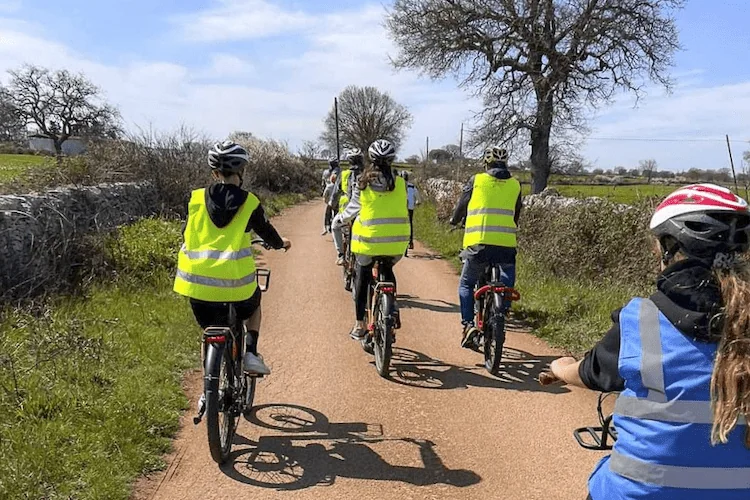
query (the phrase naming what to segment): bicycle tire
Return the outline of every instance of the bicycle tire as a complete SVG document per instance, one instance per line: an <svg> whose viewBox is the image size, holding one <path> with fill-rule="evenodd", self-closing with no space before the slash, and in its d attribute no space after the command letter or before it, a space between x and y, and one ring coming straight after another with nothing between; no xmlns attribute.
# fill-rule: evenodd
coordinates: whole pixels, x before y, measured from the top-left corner
<svg viewBox="0 0 750 500"><path fill-rule="evenodd" d="M231 399L232 385L232 367L230 351L225 344L210 344L207 350L205 369L206 420L207 433L209 449L212 459L220 465L225 463L228 459L231 449L235 426L235 419L228 403Z"/></svg>
<svg viewBox="0 0 750 500"><path fill-rule="evenodd" d="M374 314L375 321L374 344L375 364L379 375L384 378L389 378L390 372L390 362L392 355L392 332L393 324L392 314L394 301L394 297L388 293L382 293L376 302Z"/></svg>
<svg viewBox="0 0 750 500"><path fill-rule="evenodd" d="M505 317L495 306L495 300L487 301L486 307L487 313L484 328L484 346L483 346L485 365L486 370L493 375L498 375L501 362L505 339Z"/></svg>

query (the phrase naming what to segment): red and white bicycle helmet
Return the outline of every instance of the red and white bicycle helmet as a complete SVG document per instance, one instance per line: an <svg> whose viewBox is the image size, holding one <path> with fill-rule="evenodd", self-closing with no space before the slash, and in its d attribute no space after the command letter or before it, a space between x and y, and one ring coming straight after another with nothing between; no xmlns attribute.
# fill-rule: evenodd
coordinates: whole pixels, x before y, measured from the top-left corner
<svg viewBox="0 0 750 500"><path fill-rule="evenodd" d="M664 252L665 261L669 261L678 250L690 257L712 264L717 254L732 254L747 251L749 246L750 216L747 202L726 188L712 184L696 184L683 187L670 194L657 208L651 220L650 227L658 239Z"/></svg>

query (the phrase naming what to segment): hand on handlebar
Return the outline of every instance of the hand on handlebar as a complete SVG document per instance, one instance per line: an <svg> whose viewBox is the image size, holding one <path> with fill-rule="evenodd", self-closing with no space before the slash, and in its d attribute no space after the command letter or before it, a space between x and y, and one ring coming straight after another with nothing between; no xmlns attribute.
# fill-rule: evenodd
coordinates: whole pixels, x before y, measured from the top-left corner
<svg viewBox="0 0 750 500"><path fill-rule="evenodd" d="M290 250L292 246L292 244L290 240L282 237L282 240L284 244L283 249L286 251Z"/></svg>

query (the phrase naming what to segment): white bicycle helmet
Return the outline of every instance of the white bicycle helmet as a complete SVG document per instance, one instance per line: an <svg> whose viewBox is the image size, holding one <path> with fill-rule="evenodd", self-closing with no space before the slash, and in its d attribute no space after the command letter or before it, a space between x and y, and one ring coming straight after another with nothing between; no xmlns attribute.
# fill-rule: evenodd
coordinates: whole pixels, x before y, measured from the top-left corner
<svg viewBox="0 0 750 500"><path fill-rule="evenodd" d="M396 155L396 150L392 143L383 139L378 139L371 144L368 151L369 157L374 164L384 164L390 166L395 159Z"/></svg>
<svg viewBox="0 0 750 500"><path fill-rule="evenodd" d="M483 156L484 163L488 166L493 164L499 162L507 163L509 158L507 150L498 146L492 146L485 149Z"/></svg>
<svg viewBox="0 0 750 500"><path fill-rule="evenodd" d="M226 174L241 174L249 163L250 157L246 149L236 143L227 140L213 145L208 152L208 163L212 170L216 170Z"/></svg>

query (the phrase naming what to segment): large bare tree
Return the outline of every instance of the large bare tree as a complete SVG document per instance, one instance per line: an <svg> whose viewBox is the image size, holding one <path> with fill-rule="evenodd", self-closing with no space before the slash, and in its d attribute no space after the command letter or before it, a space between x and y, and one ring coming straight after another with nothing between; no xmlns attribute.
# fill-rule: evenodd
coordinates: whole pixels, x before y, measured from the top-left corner
<svg viewBox="0 0 750 500"><path fill-rule="evenodd" d="M539 192L546 187L551 165L550 144L554 129L574 128L583 123L583 110L612 100L619 91L634 92L638 97L649 79L669 89L672 83L667 72L673 63L673 54L679 48L678 34L673 15L685 0L396 0L387 18L387 26L400 52L393 62L399 68L417 69L434 78L455 75L462 79L462 85L475 89L484 99L485 108L481 115L477 134L484 141L507 142L520 139L530 144L534 192Z"/></svg>
<svg viewBox="0 0 750 500"><path fill-rule="evenodd" d="M114 107L102 101L101 90L81 74L73 74L66 70L52 71L32 65L26 65L20 69L9 71L11 77L8 90L12 104L18 109L26 123L36 127L40 134L52 140L58 157L62 156L62 144L74 134L89 137L113 137L119 132L119 113Z"/></svg>
<svg viewBox="0 0 750 500"><path fill-rule="evenodd" d="M19 144L26 139L26 124L24 119L19 111L13 103L10 95L4 87L0 86L0 142Z"/></svg>
<svg viewBox="0 0 750 500"><path fill-rule="evenodd" d="M351 85L344 89L338 97L340 142L342 146L357 147L364 151L377 139L386 139L392 142L396 148L400 147L406 132L412 123L412 117L406 107L398 103L388 94L370 86L360 87ZM335 151L336 147L336 133L335 114L332 109L324 120L324 131L320 139Z"/></svg>

